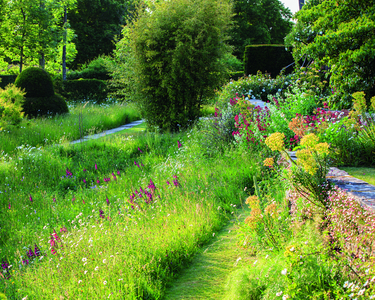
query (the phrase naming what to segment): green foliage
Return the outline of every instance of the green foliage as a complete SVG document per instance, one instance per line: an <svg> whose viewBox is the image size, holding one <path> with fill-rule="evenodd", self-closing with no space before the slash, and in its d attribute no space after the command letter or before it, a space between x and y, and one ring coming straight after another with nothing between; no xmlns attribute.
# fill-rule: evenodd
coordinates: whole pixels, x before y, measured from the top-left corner
<svg viewBox="0 0 375 300"><path fill-rule="evenodd" d="M234 28L232 29L230 34L232 38L230 42L235 48L234 53L239 59L243 59L245 48L246 45L257 44L280 44L284 42L284 37L290 32L293 23L290 20L292 16L291 11L287 8L278 0L234 0L234 10L235 14L234 19Z"/></svg>
<svg viewBox="0 0 375 300"><path fill-rule="evenodd" d="M4 88L9 84L13 84L15 81L17 77L17 75L0 75L0 88Z"/></svg>
<svg viewBox="0 0 375 300"><path fill-rule="evenodd" d="M334 93L330 98L331 108L347 108L351 106L351 95L358 91L364 91L369 99L375 95L375 78L374 74L375 66L375 53L374 49L375 41L374 31L375 27L375 3L370 0L346 0L338 2L334 0L316 1L312 4L307 6L296 14L297 24L286 40L287 44L293 46L293 52L296 61L303 59L314 61L314 65L319 67L328 66L328 72L330 83Z"/></svg>
<svg viewBox="0 0 375 300"><path fill-rule="evenodd" d="M286 50L284 45L249 45L245 47L244 59L245 73L247 75L251 74L256 75L258 71L265 73L271 74L271 76L275 78L281 71L292 63L293 63L293 55ZM293 71L293 67L289 67L284 73L289 73Z"/></svg>
<svg viewBox="0 0 375 300"><path fill-rule="evenodd" d="M213 95L214 89L220 87L226 78L225 66L222 62L222 59L229 49L225 42L227 38L226 33L230 24L231 6L228 1L217 1L201 0L197 1L185 0L180 1L174 0L166 2L160 2L149 8L139 12L139 17L132 25L130 33L130 45L133 57L130 73L134 79L135 100L138 104L144 117L151 126L156 126L163 130L176 131L193 123L200 116L200 109L204 99Z"/></svg>
<svg viewBox="0 0 375 300"><path fill-rule="evenodd" d="M8 125L15 125L19 124L22 120L23 116L22 107L23 102L25 93L18 88L13 85L9 85L4 89L0 89L0 127Z"/></svg>
<svg viewBox="0 0 375 300"><path fill-rule="evenodd" d="M115 42L117 37L121 35L122 28L126 23L127 16L133 12L136 1L130 0L77 0L77 6L69 14L70 24L76 35L74 41L78 52L76 58L69 66L74 69L78 68L83 69L84 65L101 55L110 55L115 48ZM81 77L84 78L90 78L105 79L97 77ZM78 79L76 78L67 78L70 79Z"/></svg>
<svg viewBox="0 0 375 300"><path fill-rule="evenodd" d="M53 94L55 95L44 97L27 97L23 105L23 112L29 117L34 117L47 115L64 114L69 112L69 110L65 98L58 94Z"/></svg>
<svg viewBox="0 0 375 300"><path fill-rule="evenodd" d="M58 91L69 101L75 102L80 101L94 101L97 103L101 103L106 101L108 92L107 91L107 85L105 81L96 79L81 79L77 80L57 81L56 84L57 88L58 86Z"/></svg>
<svg viewBox="0 0 375 300"><path fill-rule="evenodd" d="M109 57L101 56L100 56L95 59L91 61L88 65L83 64L85 65L82 66L80 71L71 71L67 73L67 79L69 80L80 79L80 78L87 79L92 79L107 80L111 78L109 74L109 72L107 68L108 63L111 61Z"/></svg>
<svg viewBox="0 0 375 300"><path fill-rule="evenodd" d="M19 87L19 88L24 90L26 94L24 95L27 97L49 97L54 95L54 90L53 83L51 77L45 70L35 67L29 67L20 73L15 82L15 86Z"/></svg>

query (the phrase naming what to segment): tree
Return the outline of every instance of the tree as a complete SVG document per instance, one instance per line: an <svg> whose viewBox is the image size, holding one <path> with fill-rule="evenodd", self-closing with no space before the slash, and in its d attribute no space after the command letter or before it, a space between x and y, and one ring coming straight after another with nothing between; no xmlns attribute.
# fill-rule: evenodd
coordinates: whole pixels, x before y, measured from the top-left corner
<svg viewBox="0 0 375 300"><path fill-rule="evenodd" d="M153 6L139 11L139 15L130 28L129 41L131 55L128 74L132 76L135 100L138 104L143 116L150 126L158 126L161 130L178 131L181 127L185 127L198 119L203 99L213 94L215 88L219 88L225 79L225 68L221 59L231 48L226 44L227 32L231 22L231 5L229 1L217 0L171 0L157 3Z"/></svg>
<svg viewBox="0 0 375 300"><path fill-rule="evenodd" d="M243 59L244 51L246 45L257 44L284 44L284 37L290 32L293 23L290 20L292 16L291 11L287 8L278 0L234 0L234 27L231 32L231 39L230 44L235 47L234 53L239 59Z"/></svg>
<svg viewBox="0 0 375 300"><path fill-rule="evenodd" d="M62 17L63 7L67 5L70 7L74 6L75 0L66 0L62 1L50 0L41 0L37 1L27 0L2 1L0 16L2 20L0 24L0 52L0 57L9 63L18 63L21 73L24 64L33 65L38 65L42 68L46 68L46 60L48 63L47 67L51 70L55 69L59 67L57 62L61 60L61 55L58 55L63 43ZM74 53L74 49L70 42L73 36L71 30L68 29L68 36L67 41L69 52L69 59Z"/></svg>
<svg viewBox="0 0 375 300"><path fill-rule="evenodd" d="M70 12L70 23L77 36L74 40L78 53L73 63L69 64L71 68L78 68L101 55L109 55L115 48L115 41L117 36L120 36L122 28L126 23L126 17L134 8L135 1L129 0L78 0L76 8Z"/></svg>
<svg viewBox="0 0 375 300"><path fill-rule="evenodd" d="M306 5L296 14L297 22L296 26L286 39L288 45L293 47L293 52L296 62L300 59L309 59L318 68L328 67L327 78L328 76L334 94L329 98L333 108L347 108L351 106L351 95L358 91L365 91L368 100L375 95L375 6L374 0L314 0Z"/></svg>

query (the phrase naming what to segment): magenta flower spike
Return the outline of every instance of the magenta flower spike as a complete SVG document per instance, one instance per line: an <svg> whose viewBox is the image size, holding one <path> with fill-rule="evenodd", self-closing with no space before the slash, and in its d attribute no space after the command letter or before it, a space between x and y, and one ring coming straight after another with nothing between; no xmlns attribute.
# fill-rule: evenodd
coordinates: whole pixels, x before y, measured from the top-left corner
<svg viewBox="0 0 375 300"><path fill-rule="evenodd" d="M96 181L98 185L99 183L100 185L100 180L99 179Z"/></svg>
<svg viewBox="0 0 375 300"><path fill-rule="evenodd" d="M11 209L11 203L9 203L8 208L9 209Z"/></svg>
<svg viewBox="0 0 375 300"><path fill-rule="evenodd" d="M120 171L117 171L117 175L120 176Z"/></svg>
<svg viewBox="0 0 375 300"><path fill-rule="evenodd" d="M177 140L178 146L178 150L182 145L179 140L178 142Z"/></svg>
<svg viewBox="0 0 375 300"><path fill-rule="evenodd" d="M56 198L54 196L53 198L53 202L55 203L56 202Z"/></svg>
<svg viewBox="0 0 375 300"><path fill-rule="evenodd" d="M110 204L108 197L106 197L107 206L108 205Z"/></svg>
<svg viewBox="0 0 375 300"><path fill-rule="evenodd" d="M113 179L116 181L117 180L116 175L112 172Z"/></svg>
<svg viewBox="0 0 375 300"><path fill-rule="evenodd" d="M29 199L32 203L33 201L32 196L30 194Z"/></svg>
<svg viewBox="0 0 375 300"><path fill-rule="evenodd" d="M143 152L138 146L138 150L141 152L139 153L143 153Z"/></svg>
<svg viewBox="0 0 375 300"><path fill-rule="evenodd" d="M60 241L60 239L55 230L54 228L52 235L55 239L56 241Z"/></svg>
<svg viewBox="0 0 375 300"><path fill-rule="evenodd" d="M86 185L86 180L84 179L83 180L83 181Z"/></svg>
<svg viewBox="0 0 375 300"><path fill-rule="evenodd" d="M97 164L95 162L95 170L99 169L97 168Z"/></svg>

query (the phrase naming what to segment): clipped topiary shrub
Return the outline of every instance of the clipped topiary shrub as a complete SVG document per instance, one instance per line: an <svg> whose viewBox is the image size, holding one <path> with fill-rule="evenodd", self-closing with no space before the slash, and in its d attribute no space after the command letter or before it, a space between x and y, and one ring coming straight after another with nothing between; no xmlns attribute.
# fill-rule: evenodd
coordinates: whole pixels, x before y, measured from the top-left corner
<svg viewBox="0 0 375 300"><path fill-rule="evenodd" d="M53 82L49 74L45 70L35 67L29 67L20 73L15 82L16 86L22 89L26 92L26 97L46 97L53 96L54 94Z"/></svg>
<svg viewBox="0 0 375 300"><path fill-rule="evenodd" d="M69 111L65 98L58 94L55 95L47 97L27 97L24 103L23 108L23 112L30 117L37 117L37 116L61 114L68 113Z"/></svg>
<svg viewBox="0 0 375 300"><path fill-rule="evenodd" d="M69 110L65 100L61 95L55 94L54 89L53 82L50 75L45 70L34 67L30 67L21 72L15 81L15 85L25 91L25 100L22 106L23 108L23 112L29 117L36 117L50 114L51 115L68 113Z"/></svg>

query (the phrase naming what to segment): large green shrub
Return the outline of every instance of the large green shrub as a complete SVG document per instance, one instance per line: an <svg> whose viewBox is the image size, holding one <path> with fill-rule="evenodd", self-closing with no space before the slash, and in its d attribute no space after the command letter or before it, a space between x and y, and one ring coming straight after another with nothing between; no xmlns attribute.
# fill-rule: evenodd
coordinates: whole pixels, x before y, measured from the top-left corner
<svg viewBox="0 0 375 300"><path fill-rule="evenodd" d="M227 77L222 59L229 49L226 43L227 37L226 33L231 21L231 5L229 1L207 0L172 0L157 3L152 7L139 11L139 16L131 27L129 42L132 54L132 63L128 72L134 77L134 91L135 101L139 104L142 115L151 126L156 126L163 130L177 131L181 127L185 127L198 119L203 99L213 94L215 88L219 88Z"/></svg>
<svg viewBox="0 0 375 300"><path fill-rule="evenodd" d="M107 68L107 64L111 61L109 57L101 56L99 56L99 57L93 60L88 64L83 65L80 71L72 71L68 72L67 77L68 80L81 79L79 78L90 79L94 79L107 80L111 78L110 73Z"/></svg>
<svg viewBox="0 0 375 300"><path fill-rule="evenodd" d="M26 91L26 97L49 97L54 95L54 91L53 84L51 77L46 71L40 68L34 67L30 67L21 72L17 78L15 82L16 86Z"/></svg>
<svg viewBox="0 0 375 300"><path fill-rule="evenodd" d="M92 100L98 103L104 102L107 98L107 86L105 81L96 79L78 79L80 80L75 80L59 81L55 83L55 87L57 87L59 93L63 95L68 101L85 101Z"/></svg>
<svg viewBox="0 0 375 300"><path fill-rule="evenodd" d="M44 70L34 67L30 67L21 72L15 82L15 86L16 86L25 91L25 100L22 106L23 108L23 112L29 117L35 117L50 114L52 115L57 114L63 114L69 112L65 99L60 95L55 94L54 89L53 82L50 75Z"/></svg>
<svg viewBox="0 0 375 300"><path fill-rule="evenodd" d="M5 89L0 88L0 128L9 125L16 125L20 123L23 117L22 106L24 99L24 95L25 93L18 88L13 85L9 84Z"/></svg>

